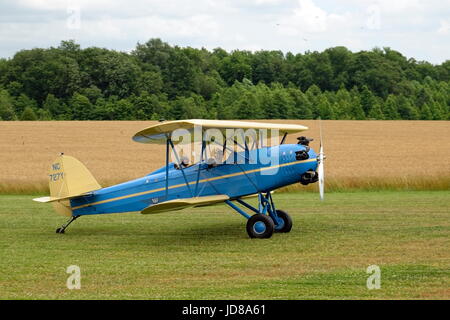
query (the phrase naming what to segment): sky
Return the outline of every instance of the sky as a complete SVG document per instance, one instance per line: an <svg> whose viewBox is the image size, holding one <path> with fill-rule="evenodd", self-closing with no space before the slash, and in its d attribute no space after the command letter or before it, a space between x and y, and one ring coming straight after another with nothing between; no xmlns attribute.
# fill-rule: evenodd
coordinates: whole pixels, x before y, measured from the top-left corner
<svg viewBox="0 0 450 320"><path fill-rule="evenodd" d="M134 49L137 43L144 43L151 38L159 38L172 45L212 49L219 47L228 50L280 50L284 52L301 53L308 51L321 51L329 47L344 46L353 51L370 50L375 47L389 47L400 52L408 58L439 64L450 59L450 0L245 0L158 0L0 0L0 57L9 58L22 49L57 47L61 40L73 39L83 47L95 46L129 52Z"/></svg>

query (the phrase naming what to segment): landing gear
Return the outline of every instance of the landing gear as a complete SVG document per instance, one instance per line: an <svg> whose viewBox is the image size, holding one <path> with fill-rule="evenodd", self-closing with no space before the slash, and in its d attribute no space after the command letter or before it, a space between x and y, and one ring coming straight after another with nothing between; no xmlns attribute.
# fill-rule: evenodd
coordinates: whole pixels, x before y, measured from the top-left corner
<svg viewBox="0 0 450 320"><path fill-rule="evenodd" d="M292 220L288 214L281 210L276 210L270 192L265 193L267 194L259 193L258 196L259 204L257 209L241 199L236 199L237 202L248 209L256 213L252 217L235 204L228 200L224 202L247 219L247 232L250 238L270 238L274 232L283 233L287 233L291 231L292 227Z"/></svg>
<svg viewBox="0 0 450 320"><path fill-rule="evenodd" d="M275 232L282 233L287 233L291 231L292 227L292 221L291 217L287 214L287 212L280 210L276 210L277 215L280 221L280 222L275 229Z"/></svg>
<svg viewBox="0 0 450 320"><path fill-rule="evenodd" d="M274 232L275 226L273 220L269 216L262 214L254 214L247 222L246 228L248 234L250 238L270 238Z"/></svg>
<svg viewBox="0 0 450 320"><path fill-rule="evenodd" d="M71 219L70 219L63 225L59 228L56 229L56 233L59 234L63 234L65 233L65 229L74 221L81 216L72 216Z"/></svg>

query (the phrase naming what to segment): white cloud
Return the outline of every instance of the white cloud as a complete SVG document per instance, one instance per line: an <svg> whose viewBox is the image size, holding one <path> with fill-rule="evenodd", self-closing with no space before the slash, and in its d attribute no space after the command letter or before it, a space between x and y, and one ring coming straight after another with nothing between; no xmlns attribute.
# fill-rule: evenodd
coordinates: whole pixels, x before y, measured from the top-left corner
<svg viewBox="0 0 450 320"><path fill-rule="evenodd" d="M299 34L303 32L322 32L327 30L327 24L329 17L328 13L319 7L315 5L312 0L298 0L298 7L294 9L293 14L286 19L280 19L280 24L283 30L293 35Z"/></svg>
<svg viewBox="0 0 450 320"><path fill-rule="evenodd" d="M319 50L343 44L353 50L369 50L376 46L388 46L418 60L427 60L438 64L449 58L450 47L449 32L450 0L342 0L338 2L330 0L202 0L191 1L174 0L18 0L14 2L0 2L0 57L12 56L16 51L26 48L57 46L60 40L75 39L83 46L99 46L128 51L139 42L144 42L153 37L158 37L174 45L214 48L219 46L228 50L237 49L257 50L262 49L302 52L308 50ZM79 7L81 11L80 29L67 29L68 7Z"/></svg>
<svg viewBox="0 0 450 320"><path fill-rule="evenodd" d="M417 0L375 0L372 4L380 6L381 11L385 13L398 14L398 13L403 14L408 14L408 10L421 10L426 4L426 2Z"/></svg>
<svg viewBox="0 0 450 320"><path fill-rule="evenodd" d="M440 26L438 30L437 31L438 34L442 35L446 35L450 33L450 20L441 20L440 22Z"/></svg>

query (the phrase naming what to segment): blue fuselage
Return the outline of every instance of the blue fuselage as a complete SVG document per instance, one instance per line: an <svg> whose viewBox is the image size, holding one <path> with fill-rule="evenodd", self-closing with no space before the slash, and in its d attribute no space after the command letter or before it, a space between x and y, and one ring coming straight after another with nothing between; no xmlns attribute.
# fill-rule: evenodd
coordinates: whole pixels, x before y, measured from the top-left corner
<svg viewBox="0 0 450 320"><path fill-rule="evenodd" d="M301 145L286 144L275 147L259 149L250 154L246 152L236 153L232 155L239 164L223 164L210 166L204 162L198 163L182 170L175 168L173 163L169 164L168 187L166 191L166 166L157 170L142 178L98 190L89 195L71 200L73 215L86 215L127 212L138 212L150 206L164 201L182 198L190 198L194 196L227 195L231 199L235 199L260 192L266 192L299 182L301 175L307 171L315 171L317 167L317 156L313 149L308 150L309 159L300 161L296 157L296 152L306 149ZM255 155L262 151L269 155L265 159Z"/></svg>

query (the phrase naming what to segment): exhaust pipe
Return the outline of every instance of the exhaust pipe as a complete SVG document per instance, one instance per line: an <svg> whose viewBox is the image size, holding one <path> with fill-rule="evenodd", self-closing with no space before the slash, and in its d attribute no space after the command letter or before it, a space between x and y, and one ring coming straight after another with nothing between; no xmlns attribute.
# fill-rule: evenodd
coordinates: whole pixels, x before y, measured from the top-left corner
<svg viewBox="0 0 450 320"><path fill-rule="evenodd" d="M307 171L301 176L300 181L301 184L306 186L306 185L317 182L319 180L319 176L317 172L313 171Z"/></svg>

